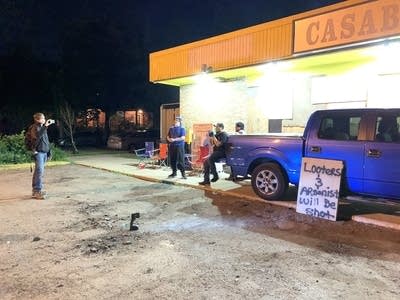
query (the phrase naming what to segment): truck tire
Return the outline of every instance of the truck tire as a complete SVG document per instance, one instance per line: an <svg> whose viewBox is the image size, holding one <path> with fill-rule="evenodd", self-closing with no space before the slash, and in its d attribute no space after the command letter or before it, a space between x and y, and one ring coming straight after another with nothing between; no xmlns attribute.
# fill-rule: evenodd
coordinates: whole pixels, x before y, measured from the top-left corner
<svg viewBox="0 0 400 300"><path fill-rule="evenodd" d="M277 200L281 198L286 192L288 187L288 181L282 172L281 168L277 164L273 163L263 163L255 168L252 173L251 178L252 187L255 193L260 197L266 200Z"/></svg>

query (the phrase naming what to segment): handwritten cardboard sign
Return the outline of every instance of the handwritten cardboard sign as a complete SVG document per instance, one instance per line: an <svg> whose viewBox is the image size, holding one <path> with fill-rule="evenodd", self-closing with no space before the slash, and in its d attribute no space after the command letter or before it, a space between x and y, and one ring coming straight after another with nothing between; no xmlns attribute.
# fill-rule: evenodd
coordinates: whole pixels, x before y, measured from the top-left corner
<svg viewBox="0 0 400 300"><path fill-rule="evenodd" d="M341 177L343 168L343 161L312 158L303 158L298 191L296 212L329 220L336 221Z"/></svg>

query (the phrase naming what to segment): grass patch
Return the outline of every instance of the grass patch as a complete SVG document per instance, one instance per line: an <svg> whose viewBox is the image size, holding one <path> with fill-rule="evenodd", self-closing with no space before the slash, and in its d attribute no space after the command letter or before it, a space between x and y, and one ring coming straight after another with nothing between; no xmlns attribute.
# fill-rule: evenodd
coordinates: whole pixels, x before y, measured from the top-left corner
<svg viewBox="0 0 400 300"><path fill-rule="evenodd" d="M31 164L33 168L34 164L34 162L31 163L27 163L13 164L6 164L0 165L0 171L11 170L30 169ZM50 161L46 163L46 167L50 167L66 165L70 164L70 162L68 161Z"/></svg>

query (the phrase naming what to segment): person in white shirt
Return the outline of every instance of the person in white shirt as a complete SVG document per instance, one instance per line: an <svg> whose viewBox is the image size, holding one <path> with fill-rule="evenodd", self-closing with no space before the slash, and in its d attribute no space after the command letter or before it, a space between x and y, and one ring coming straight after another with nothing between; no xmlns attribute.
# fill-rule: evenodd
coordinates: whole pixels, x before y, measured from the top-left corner
<svg viewBox="0 0 400 300"><path fill-rule="evenodd" d="M244 128L244 123L240 121L239 121L235 123L235 134L240 134L238 135L246 134Z"/></svg>

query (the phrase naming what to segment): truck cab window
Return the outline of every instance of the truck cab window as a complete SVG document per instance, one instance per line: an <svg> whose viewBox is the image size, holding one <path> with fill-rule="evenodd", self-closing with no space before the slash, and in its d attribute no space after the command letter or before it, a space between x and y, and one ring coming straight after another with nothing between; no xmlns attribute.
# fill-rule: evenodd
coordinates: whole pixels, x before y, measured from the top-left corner
<svg viewBox="0 0 400 300"><path fill-rule="evenodd" d="M351 116L342 116L334 118L327 117L322 120L320 128L317 136L321 139L340 140L357 140L359 132L359 126L361 117L355 116L357 117Z"/></svg>
<svg viewBox="0 0 400 300"><path fill-rule="evenodd" d="M390 115L386 115L384 116L380 116L377 118L376 125L375 140L381 142L399 142L399 134L400 116Z"/></svg>

